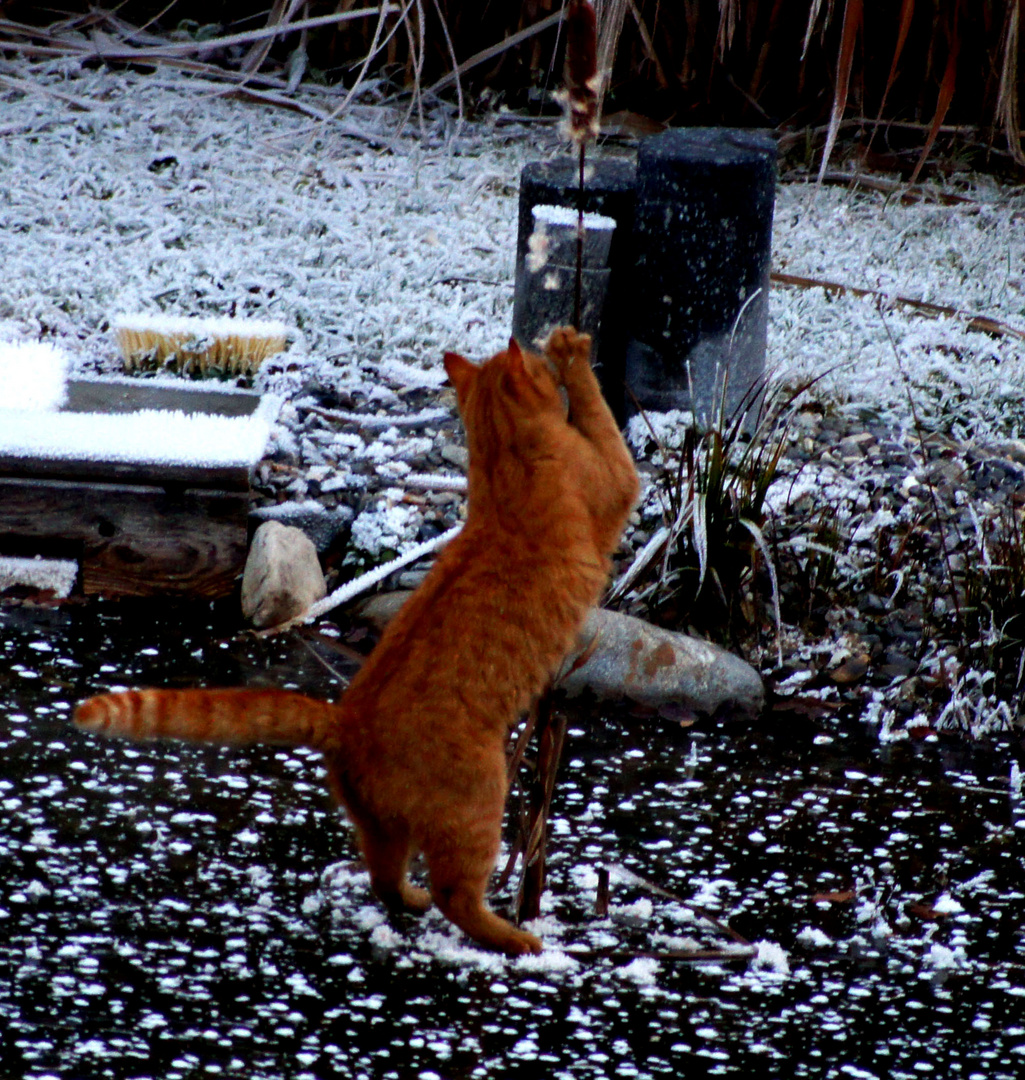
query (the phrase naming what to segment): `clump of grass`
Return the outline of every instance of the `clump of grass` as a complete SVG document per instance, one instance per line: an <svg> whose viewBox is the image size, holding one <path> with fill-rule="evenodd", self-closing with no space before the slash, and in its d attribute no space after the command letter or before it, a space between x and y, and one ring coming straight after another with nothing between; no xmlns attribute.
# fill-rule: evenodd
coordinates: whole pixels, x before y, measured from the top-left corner
<svg viewBox="0 0 1025 1080"><path fill-rule="evenodd" d="M1025 532L1019 512L1007 507L998 518L977 526L977 558L966 558L960 576L962 589L959 606L961 617L961 650L970 666L993 672L995 688L1011 694L1020 692L1025 674Z"/></svg>
<svg viewBox="0 0 1025 1080"><path fill-rule="evenodd" d="M774 560L764 533L767 516L767 495L789 443L789 423L795 401L812 385L811 381L796 388L768 391L764 380L757 383L728 417L722 407L705 430L693 425L686 430L678 458L663 446L651 425L649 430L665 464L658 483L663 499L663 522L618 584L613 598L633 586L638 600L646 602L653 619L666 625L687 626L736 647L763 621L755 585L759 570L767 577L776 628L780 628L779 591Z"/></svg>

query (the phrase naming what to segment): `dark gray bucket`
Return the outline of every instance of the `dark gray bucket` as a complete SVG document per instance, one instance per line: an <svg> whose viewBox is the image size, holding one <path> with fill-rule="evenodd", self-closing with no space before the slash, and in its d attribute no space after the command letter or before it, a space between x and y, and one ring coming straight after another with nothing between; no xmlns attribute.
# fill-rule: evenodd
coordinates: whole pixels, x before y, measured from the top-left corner
<svg viewBox="0 0 1025 1080"><path fill-rule="evenodd" d="M605 316L598 313L600 324L590 322L586 303L582 329L598 329L595 345L596 372L610 406L620 419L624 412L623 373L626 325L622 317L633 258L630 248L634 214L636 166L633 160L602 158L586 165L583 210L613 218L616 223L607 262L596 268L602 273L588 273L586 294L593 299L603 292ZM551 161L528 163L521 172L515 294L512 333L526 346L537 336L536 294L544 279L532 278L527 268L528 242L534 230L533 207L543 203L577 210L578 164L568 157ZM572 302L562 318L568 322L572 317ZM575 250L569 264L575 267Z"/></svg>
<svg viewBox="0 0 1025 1080"><path fill-rule="evenodd" d="M773 206L776 175L776 144L766 132L719 128L676 129L644 140L639 149L630 300L625 313L630 327L625 360L628 412L638 407L651 410L690 409L702 426L714 422L721 408L728 418L749 400L764 376Z"/></svg>
<svg viewBox="0 0 1025 1080"><path fill-rule="evenodd" d="M533 229L529 239L528 250L518 270L514 308L513 334L523 346L539 350L556 327L576 322L580 330L589 333L598 341L610 274L608 267L609 252L616 225L612 217L591 213L584 213L581 270L581 301L578 318L576 310L576 267L579 221L578 212L565 207L539 204L532 208Z"/></svg>

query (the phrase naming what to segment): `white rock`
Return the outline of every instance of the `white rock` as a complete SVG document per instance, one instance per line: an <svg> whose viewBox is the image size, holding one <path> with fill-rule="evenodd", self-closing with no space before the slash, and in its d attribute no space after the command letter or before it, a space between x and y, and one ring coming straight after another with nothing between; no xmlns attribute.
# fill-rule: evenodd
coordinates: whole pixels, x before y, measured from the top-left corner
<svg viewBox="0 0 1025 1080"><path fill-rule="evenodd" d="M243 578L241 600L243 615L259 628L277 625L303 613L326 593L325 581L314 544L301 529L271 520L265 522L256 530L246 563Z"/></svg>

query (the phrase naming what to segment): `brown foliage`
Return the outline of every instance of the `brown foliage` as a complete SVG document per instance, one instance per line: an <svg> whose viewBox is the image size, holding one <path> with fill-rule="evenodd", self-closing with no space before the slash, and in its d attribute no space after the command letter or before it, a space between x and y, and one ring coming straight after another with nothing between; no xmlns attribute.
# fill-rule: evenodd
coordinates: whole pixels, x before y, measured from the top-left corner
<svg viewBox="0 0 1025 1080"><path fill-rule="evenodd" d="M863 0L623 0L598 0L599 68L608 78L605 112L627 109L673 124L725 124L811 130L819 147L853 131L876 152L912 152L905 171L919 173L940 138L965 125L1007 160L1025 166L1020 134L1021 62L1021 0L901 0L900 4L865 4ZM300 49L309 67L349 86L362 73L384 79L391 91L467 86L471 103L485 87L513 104L540 107L558 86L565 34L559 24L563 0L463 3L454 0L391 0L382 12L376 0L275 0L270 11L254 17L252 3L229 2L215 7L219 27L209 29L210 7L191 0L157 3L133 0L102 8L67 0L71 14L56 20L52 10L23 0L0 2L0 46L34 55L52 55L54 39L88 41L96 31L117 44L165 39L180 26L216 38L207 55L233 70L279 71ZM273 39L217 48L217 38L270 25L293 28ZM828 167L830 154L816 153L815 166ZM45 28L33 34L18 26L19 21Z"/></svg>

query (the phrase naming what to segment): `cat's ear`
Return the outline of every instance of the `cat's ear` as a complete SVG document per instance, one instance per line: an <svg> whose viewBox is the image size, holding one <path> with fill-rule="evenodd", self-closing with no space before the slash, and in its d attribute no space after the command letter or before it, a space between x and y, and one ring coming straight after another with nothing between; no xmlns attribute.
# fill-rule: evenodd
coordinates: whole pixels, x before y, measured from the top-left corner
<svg viewBox="0 0 1025 1080"><path fill-rule="evenodd" d="M470 361L458 354L448 351L444 356L444 365L449 379L456 391L458 396L462 397L478 372L478 368Z"/></svg>
<svg viewBox="0 0 1025 1080"><path fill-rule="evenodd" d="M510 337L507 351L508 363L507 370L518 377L524 377L526 373L523 353L517 340L513 337Z"/></svg>

